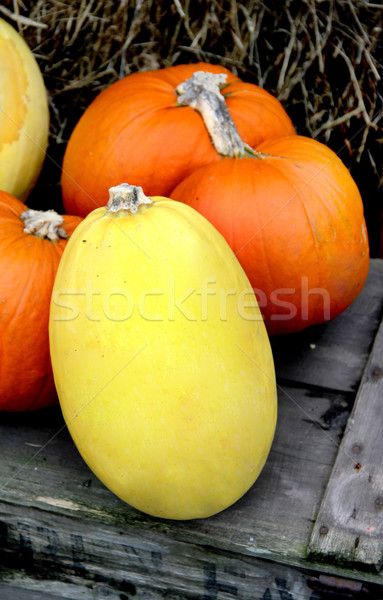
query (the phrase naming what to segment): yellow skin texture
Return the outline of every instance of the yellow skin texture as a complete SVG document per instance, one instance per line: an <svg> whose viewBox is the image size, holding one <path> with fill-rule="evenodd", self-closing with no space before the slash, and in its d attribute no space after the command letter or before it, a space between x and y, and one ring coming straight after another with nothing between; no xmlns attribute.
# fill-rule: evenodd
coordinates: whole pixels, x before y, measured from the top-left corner
<svg viewBox="0 0 383 600"><path fill-rule="evenodd" d="M252 486L266 461L274 435L277 408L274 366L268 338L256 301L247 278L224 238L198 213L186 205L163 198L153 198L154 204L140 207L136 215L123 211L111 214L101 207L89 214L72 235L61 259L52 297L50 321L50 345L55 380L64 417L74 441L87 464L105 485L127 503L148 514L169 519L187 519L208 517L230 506Z"/></svg>
<svg viewBox="0 0 383 600"><path fill-rule="evenodd" d="M49 121L49 114L46 90L42 76L37 63L31 51L23 39L11 25L0 18L0 188L23 201L27 198L37 179L43 164L48 141Z"/></svg>

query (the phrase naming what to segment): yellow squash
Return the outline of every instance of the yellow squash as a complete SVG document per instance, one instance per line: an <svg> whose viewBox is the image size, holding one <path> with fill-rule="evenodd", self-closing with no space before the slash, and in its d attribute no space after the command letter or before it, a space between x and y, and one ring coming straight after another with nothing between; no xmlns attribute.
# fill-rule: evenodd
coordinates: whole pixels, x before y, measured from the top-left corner
<svg viewBox="0 0 383 600"><path fill-rule="evenodd" d="M47 148L49 124L49 114L46 89L39 67L31 51L23 39L12 26L0 18L0 189L13 195L21 200L25 201L36 181L41 170Z"/></svg>
<svg viewBox="0 0 383 600"><path fill-rule="evenodd" d="M276 424L276 390L274 368L269 342L253 291L240 265L225 240L205 218L186 205L164 198L146 198L140 188L124 184L111 188L109 204L90 213L71 236L60 263L52 296L50 320L50 347L55 380L64 417L74 441L87 464L106 486L127 503L151 515L174 519L209 517L231 505L249 489L261 471L270 450Z"/></svg>

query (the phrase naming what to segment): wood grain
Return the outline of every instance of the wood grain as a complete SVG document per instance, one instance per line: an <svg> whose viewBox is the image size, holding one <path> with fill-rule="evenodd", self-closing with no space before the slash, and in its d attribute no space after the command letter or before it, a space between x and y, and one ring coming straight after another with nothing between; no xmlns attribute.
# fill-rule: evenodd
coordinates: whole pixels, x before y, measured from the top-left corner
<svg viewBox="0 0 383 600"><path fill-rule="evenodd" d="M309 600L313 592L308 583L308 573L300 569L293 570L286 566L225 552L217 553L213 548L202 548L190 543L179 542L167 534L156 531L143 531L139 528L93 527L81 519L74 521L62 516L56 516L53 524L46 523L42 511L30 511L27 518L20 509L14 513L12 521L8 520L7 533L7 555L2 554L9 571L3 578L3 592L0 584L0 597L4 600L4 590L17 588L38 589L35 574L39 573L40 581L44 583L42 600L53 600L51 593L57 593L57 597L93 600L105 597L120 599L140 598L157 599L198 599L202 600L233 599L253 600L257 598L279 599L283 593L290 600ZM24 572L18 575L15 557L20 556L20 539L24 550L29 556L29 563L23 562ZM77 594L76 582L82 586L81 595ZM27 600L29 595L16 596L18 600ZM48 585L52 581L61 582L60 585Z"/></svg>
<svg viewBox="0 0 383 600"><path fill-rule="evenodd" d="M371 566L377 570L381 570L383 555L383 384L383 323L379 329L359 390L354 407L347 426L316 522L309 548L310 554L316 558L332 559L343 564L348 563L361 567Z"/></svg>

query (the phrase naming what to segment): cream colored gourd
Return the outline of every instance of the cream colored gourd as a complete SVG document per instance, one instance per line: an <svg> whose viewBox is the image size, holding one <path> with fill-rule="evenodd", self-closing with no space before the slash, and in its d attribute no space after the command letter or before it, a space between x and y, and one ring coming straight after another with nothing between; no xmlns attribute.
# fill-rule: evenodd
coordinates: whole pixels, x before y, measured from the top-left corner
<svg viewBox="0 0 383 600"><path fill-rule="evenodd" d="M31 51L23 39L12 26L0 18L0 189L13 195L21 200L25 201L36 182L42 167L48 142L49 114L46 89L39 67Z"/></svg>
<svg viewBox="0 0 383 600"><path fill-rule="evenodd" d="M107 487L129 504L151 515L173 519L190 519L210 516L230 506L248 490L257 478L267 458L274 434L276 418L276 390L274 368L269 342L253 291L235 256L224 239L205 218L186 205L164 198L146 198L141 189L123 184L110 190L111 198L107 206L91 212L71 236L60 263L52 296L50 320L50 348L56 385L64 417L74 441L87 464Z"/></svg>

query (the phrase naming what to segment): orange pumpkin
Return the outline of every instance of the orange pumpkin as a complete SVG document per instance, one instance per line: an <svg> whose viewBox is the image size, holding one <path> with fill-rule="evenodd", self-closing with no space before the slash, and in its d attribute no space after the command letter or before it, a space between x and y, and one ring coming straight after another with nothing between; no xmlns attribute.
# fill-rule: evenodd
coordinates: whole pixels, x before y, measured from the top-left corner
<svg viewBox="0 0 383 600"><path fill-rule="evenodd" d="M80 217L66 216L62 217L53 211L31 211L21 202L6 192L0 191L0 270L1 274L0 303L0 411L17 411L32 410L48 406L57 401L49 353L48 327L50 299L57 268L68 237L81 221Z"/></svg>
<svg viewBox="0 0 383 600"><path fill-rule="evenodd" d="M197 108L179 105L177 87L198 71L220 74L227 80L221 92L240 134L248 144L256 146L264 140L295 133L290 119L277 99L256 85L243 82L224 67L202 63L197 63L132 74L115 83L99 94L81 117L69 140L63 162L62 184L63 202L67 213L85 215L98 206L104 206L110 187L122 181L141 186L146 194L167 196L174 187L192 171L206 164L219 160L219 155L213 145Z"/></svg>
<svg viewBox="0 0 383 600"><path fill-rule="evenodd" d="M321 323L335 317L351 304L363 287L369 267L369 248L362 202L358 189L347 169L333 151L316 141L300 136L293 136L263 143L252 157L223 158L218 162L196 170L174 189L170 196L196 209L210 221L227 240L245 271L256 293L269 334L273 335L301 330L308 325Z"/></svg>

